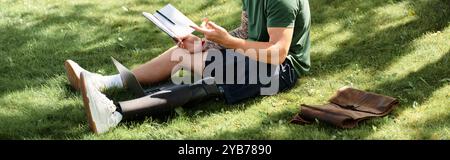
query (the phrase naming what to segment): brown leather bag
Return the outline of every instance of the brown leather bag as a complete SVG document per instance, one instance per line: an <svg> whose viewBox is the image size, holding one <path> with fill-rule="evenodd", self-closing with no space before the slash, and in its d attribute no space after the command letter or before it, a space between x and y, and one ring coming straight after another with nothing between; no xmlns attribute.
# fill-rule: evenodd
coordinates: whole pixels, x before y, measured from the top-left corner
<svg viewBox="0 0 450 160"><path fill-rule="evenodd" d="M300 111L291 121L291 123L298 124L311 124L315 119L343 128L354 128L362 120L377 117L381 117L386 115L392 111L394 107L398 104L398 100L394 98L373 93L363 91L348 87L343 87L329 100L330 104L320 105L311 105L301 104Z"/></svg>

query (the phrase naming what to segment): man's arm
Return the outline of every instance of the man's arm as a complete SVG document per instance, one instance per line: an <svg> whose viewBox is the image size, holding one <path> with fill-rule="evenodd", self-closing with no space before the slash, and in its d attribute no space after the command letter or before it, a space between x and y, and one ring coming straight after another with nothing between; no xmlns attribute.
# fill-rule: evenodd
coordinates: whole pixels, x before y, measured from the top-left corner
<svg viewBox="0 0 450 160"><path fill-rule="evenodd" d="M273 64L275 65L283 63L288 53L292 39L293 33L293 28L287 27L274 27L268 28L268 31L270 38L269 42L264 42L250 41L243 39L231 36L225 29L219 26L212 22L205 21L201 26L202 27L190 26L197 31L203 33L207 39L217 43L224 47L233 49L237 49L237 53L238 52L253 59L261 62ZM256 54L251 54L247 52L250 49L255 50Z"/></svg>
<svg viewBox="0 0 450 160"><path fill-rule="evenodd" d="M231 36L243 39L247 39L248 37L248 15L246 11L242 11L241 18L241 23L240 27L237 28L230 32L229 33ZM216 43L209 40L206 40L204 48L205 50L213 48L216 49L224 49L226 48Z"/></svg>
<svg viewBox="0 0 450 160"><path fill-rule="evenodd" d="M262 62L277 65L283 63L287 57L292 40L293 32L293 28L268 28L268 31L270 38L269 42L264 42L250 41L234 37L231 38L221 43L225 47L229 48L238 49L236 51L252 59ZM250 49L254 50L256 52L246 52Z"/></svg>

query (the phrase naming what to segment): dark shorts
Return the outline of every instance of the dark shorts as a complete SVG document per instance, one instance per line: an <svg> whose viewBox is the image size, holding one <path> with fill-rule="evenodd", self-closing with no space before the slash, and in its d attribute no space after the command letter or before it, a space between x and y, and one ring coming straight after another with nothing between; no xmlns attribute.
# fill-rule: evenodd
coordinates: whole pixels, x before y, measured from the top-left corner
<svg viewBox="0 0 450 160"><path fill-rule="evenodd" d="M262 95L270 95L290 89L296 84L298 77L293 67L288 59L280 65L272 65L255 61L239 53L236 53L230 50L212 50L208 51L208 56L205 62L205 76L209 76L214 77L219 88L223 94L226 103L231 104L240 102L246 99ZM219 68L217 69L210 69L212 68Z"/></svg>

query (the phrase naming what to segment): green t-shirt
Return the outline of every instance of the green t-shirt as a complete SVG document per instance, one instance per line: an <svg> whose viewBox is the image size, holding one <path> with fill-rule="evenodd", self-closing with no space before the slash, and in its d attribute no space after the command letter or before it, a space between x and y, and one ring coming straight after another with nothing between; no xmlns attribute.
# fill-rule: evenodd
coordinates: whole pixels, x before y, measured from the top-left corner
<svg viewBox="0 0 450 160"><path fill-rule="evenodd" d="M253 41L268 42L269 40L268 27L283 27L294 28L294 31L291 44L287 58L291 61L298 75L305 72L309 71L310 67L310 39L309 37L311 20L309 4L308 0L243 0L243 10L247 12L248 16L248 39Z"/></svg>

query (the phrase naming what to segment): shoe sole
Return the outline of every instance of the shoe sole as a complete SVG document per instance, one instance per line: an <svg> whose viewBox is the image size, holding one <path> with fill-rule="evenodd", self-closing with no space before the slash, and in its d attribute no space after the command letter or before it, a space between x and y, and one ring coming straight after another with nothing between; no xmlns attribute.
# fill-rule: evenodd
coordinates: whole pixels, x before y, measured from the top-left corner
<svg viewBox="0 0 450 160"><path fill-rule="evenodd" d="M85 111L87 116L89 127L93 133L98 133L97 128L96 130L96 125L93 119L91 110L91 106L89 104L89 99L87 95L87 93L86 84L84 80L84 76L82 74L80 78L81 86L80 85L83 98L84 108L85 106Z"/></svg>
<svg viewBox="0 0 450 160"><path fill-rule="evenodd" d="M68 60L64 62L64 65L67 75L69 81L71 86L76 90L80 90L80 79L78 77L81 75L76 75L76 74L70 62L70 60L69 62Z"/></svg>

